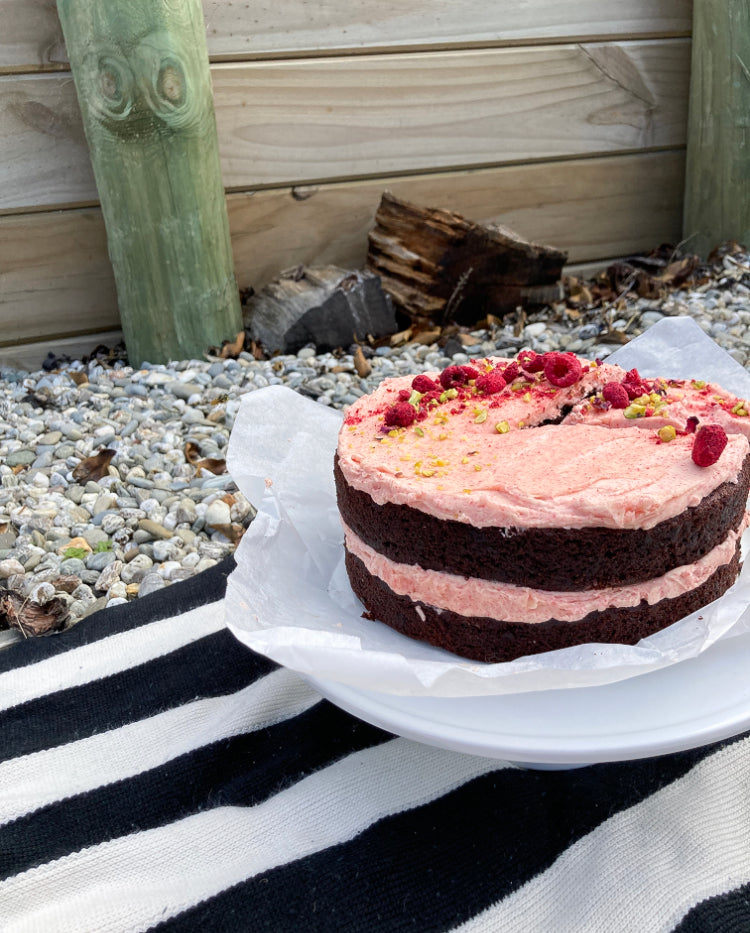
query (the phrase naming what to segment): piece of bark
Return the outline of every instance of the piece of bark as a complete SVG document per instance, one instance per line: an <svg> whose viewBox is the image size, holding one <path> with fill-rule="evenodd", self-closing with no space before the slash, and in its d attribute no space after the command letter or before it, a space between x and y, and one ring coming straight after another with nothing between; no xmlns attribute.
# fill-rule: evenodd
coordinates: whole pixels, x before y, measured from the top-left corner
<svg viewBox="0 0 750 933"><path fill-rule="evenodd" d="M475 223L454 212L410 204L385 191L376 215L375 224L369 235L367 269L380 276L383 287L391 296L396 307L415 322L444 324L450 321L471 325L490 314L500 317L516 308L537 306L560 300L563 295L561 275L568 254L555 248L531 243L507 227Z"/></svg>
<svg viewBox="0 0 750 933"><path fill-rule="evenodd" d="M319 352L349 347L356 341L391 333L397 329L394 310L390 299L382 288L378 277L372 273L352 272L333 266L311 268L301 267L284 274L247 300L243 312L246 329L251 339L260 343L267 353L294 353L308 344L314 344Z"/></svg>

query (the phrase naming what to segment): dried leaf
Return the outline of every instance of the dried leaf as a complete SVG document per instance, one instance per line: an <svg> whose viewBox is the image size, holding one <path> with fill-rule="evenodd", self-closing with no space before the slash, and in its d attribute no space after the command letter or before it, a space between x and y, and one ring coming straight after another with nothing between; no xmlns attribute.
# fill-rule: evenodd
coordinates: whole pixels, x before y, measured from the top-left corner
<svg viewBox="0 0 750 933"><path fill-rule="evenodd" d="M206 420L211 423L217 423L221 421L225 418L226 414L226 408L215 408L206 415Z"/></svg>
<svg viewBox="0 0 750 933"><path fill-rule="evenodd" d="M412 326L405 329L390 336L390 346L393 347L399 346L407 342L412 337L413 331Z"/></svg>
<svg viewBox="0 0 750 933"><path fill-rule="evenodd" d="M482 342L480 339L470 334L462 334L464 333L458 335L458 339L459 339L463 346L468 347L474 346Z"/></svg>
<svg viewBox="0 0 750 933"><path fill-rule="evenodd" d="M88 383L88 377L86 373L82 371L72 371L68 370L68 375L73 382L78 386Z"/></svg>
<svg viewBox="0 0 750 933"><path fill-rule="evenodd" d="M42 606L27 599L15 592L9 591L0 600L0 617L9 627L18 629L25 637L40 636L58 630L62 628L69 614L67 604L60 598L54 597Z"/></svg>
<svg viewBox="0 0 750 933"><path fill-rule="evenodd" d="M370 375L372 368L370 362L365 357L361 347L357 345L353 358L355 368L360 378L365 378Z"/></svg>
<svg viewBox="0 0 750 933"><path fill-rule="evenodd" d="M219 475L227 472L226 463L225 459L208 458L204 458L193 463L198 473L202 470L205 470L214 475Z"/></svg>
<svg viewBox="0 0 750 933"><path fill-rule="evenodd" d="M662 274L655 276L654 280L659 283L673 287L678 287L686 282L689 277L695 270L699 264L699 257L695 255L690 255L669 264Z"/></svg>
<svg viewBox="0 0 750 933"><path fill-rule="evenodd" d="M244 330L237 334L234 342L227 341L222 347L220 354L220 359L227 359L229 358L236 359L243 350L244 348L245 334Z"/></svg>
<svg viewBox="0 0 750 933"><path fill-rule="evenodd" d="M97 481L108 474L109 465L116 452L115 450L106 448L101 450L95 454L81 461L72 471L73 478L79 481Z"/></svg>
<svg viewBox="0 0 750 933"><path fill-rule="evenodd" d="M411 342L421 345L430 345L435 342L440 338L442 331L438 328L433 330L426 330L419 333L413 337Z"/></svg>
<svg viewBox="0 0 750 933"><path fill-rule="evenodd" d="M245 527L237 523L231 523L229 524L215 524L209 525L212 529L221 533L229 540L236 544L241 538L245 532Z"/></svg>
<svg viewBox="0 0 750 933"><path fill-rule="evenodd" d="M200 447L194 442L190 441L185 444L184 451L184 455L187 462L194 465L200 457Z"/></svg>
<svg viewBox="0 0 750 933"><path fill-rule="evenodd" d="M624 331L617 329L612 329L601 335L601 340L609 342L618 342L624 345L625 344L629 343L631 338Z"/></svg>

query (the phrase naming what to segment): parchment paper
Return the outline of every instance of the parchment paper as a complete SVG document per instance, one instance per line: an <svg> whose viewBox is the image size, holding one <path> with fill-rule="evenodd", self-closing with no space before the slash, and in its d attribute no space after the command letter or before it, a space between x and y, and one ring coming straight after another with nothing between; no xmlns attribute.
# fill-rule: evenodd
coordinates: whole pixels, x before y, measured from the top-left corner
<svg viewBox="0 0 750 933"><path fill-rule="evenodd" d="M332 465L342 414L277 385L245 394L229 442L228 469L238 486L259 511L236 551L237 567L229 577L225 608L228 627L248 647L302 674L386 693L419 696L474 696L581 687L608 683L643 674L694 657L721 637L750 630L750 560L734 586L718 601L632 646L592 644L563 649L500 664L475 663L408 638L379 623L361 619L362 606L350 589L343 562L343 535L336 505ZM636 366L643 375L703 379L716 382L744 398L750 397L750 374L711 340L690 318L665 318L608 359L627 368Z"/></svg>

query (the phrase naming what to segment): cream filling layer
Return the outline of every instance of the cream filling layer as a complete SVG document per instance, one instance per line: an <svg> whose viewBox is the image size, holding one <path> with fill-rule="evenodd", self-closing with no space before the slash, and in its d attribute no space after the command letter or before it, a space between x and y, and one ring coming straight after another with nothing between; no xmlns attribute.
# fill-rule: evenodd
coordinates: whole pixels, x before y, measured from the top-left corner
<svg viewBox="0 0 750 933"><path fill-rule="evenodd" d="M731 532L723 542L694 563L675 568L658 578L626 586L575 592L555 592L461 576L392 561L372 549L344 524L346 549L363 562L368 571L388 585L393 592L439 609L448 610L467 617L483 617L512 622L539 623L552 619L560 621L577 621L592 612L613 608L632 608L645 601L653 605L666 598L673 598L700 586L720 567L731 562L739 539L750 523L750 512L746 512L739 529Z"/></svg>

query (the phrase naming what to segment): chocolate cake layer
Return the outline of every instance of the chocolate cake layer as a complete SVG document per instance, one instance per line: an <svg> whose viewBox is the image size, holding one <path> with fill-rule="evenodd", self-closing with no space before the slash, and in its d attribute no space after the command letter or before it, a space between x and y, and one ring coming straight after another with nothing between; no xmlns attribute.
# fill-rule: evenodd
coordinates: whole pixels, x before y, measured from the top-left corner
<svg viewBox="0 0 750 933"><path fill-rule="evenodd" d="M738 528L744 514L750 486L750 455L746 456L738 483L722 483L696 506L647 530L638 529L582 528L479 528L457 521L445 521L407 506L386 503L378 506L369 495L348 485L336 461L334 468L339 510L343 520L367 545L397 563L417 564L423 568L546 590L568 592L626 585L656 578L675 567L694 563L727 537L729 532Z"/></svg>
<svg viewBox="0 0 750 933"><path fill-rule="evenodd" d="M720 567L701 585L672 599L664 599L653 605L644 602L633 608L615 608L591 613L579 621L563 622L554 619L536 624L501 621L484 617L467 617L448 610L440 611L426 603L415 603L409 597L396 594L381 580L371 574L357 557L346 552L346 565L353 590L366 608L365 617L382 622L414 639L426 642L472 660L492 663L508 661L524 656L584 643L610 643L633 644L719 598L735 581L740 569L740 541L731 562Z"/></svg>

